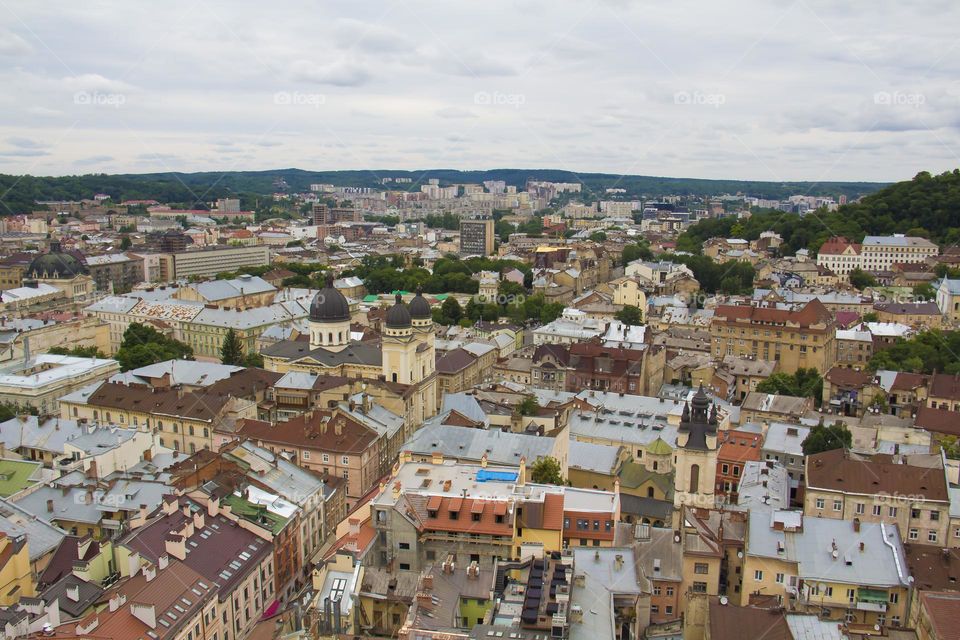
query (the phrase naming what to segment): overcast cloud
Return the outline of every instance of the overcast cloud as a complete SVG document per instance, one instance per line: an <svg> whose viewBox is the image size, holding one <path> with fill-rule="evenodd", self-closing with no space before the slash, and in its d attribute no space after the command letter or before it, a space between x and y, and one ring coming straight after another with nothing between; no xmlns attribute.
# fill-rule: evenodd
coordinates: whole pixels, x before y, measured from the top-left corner
<svg viewBox="0 0 960 640"><path fill-rule="evenodd" d="M922 170L941 171L960 166L960 2L842 3L814 0L738 2L539 0L468 2L279 2L61 3L5 0L0 7L0 172L46 174L263 169L559 168L576 171L769 180L900 180Z"/></svg>

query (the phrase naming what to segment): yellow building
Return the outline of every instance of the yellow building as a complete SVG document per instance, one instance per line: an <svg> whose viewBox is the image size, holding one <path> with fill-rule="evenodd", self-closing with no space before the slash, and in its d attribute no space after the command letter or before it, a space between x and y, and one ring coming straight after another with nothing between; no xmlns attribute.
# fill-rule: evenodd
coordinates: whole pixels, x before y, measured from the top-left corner
<svg viewBox="0 0 960 640"><path fill-rule="evenodd" d="M902 544L895 527L879 523L864 523L803 516L799 512L776 511L763 517L751 517L743 570L742 602L746 603L753 594L781 597L786 608L792 611L818 613L822 618L858 624L899 627L906 623L909 588L909 576Z"/></svg>
<svg viewBox="0 0 960 640"><path fill-rule="evenodd" d="M24 535L16 539L10 538L5 532L0 532L0 577L0 606L9 606L18 602L21 597L32 597L36 595L36 587L33 578L28 550L28 541Z"/></svg>
<svg viewBox="0 0 960 640"><path fill-rule="evenodd" d="M632 306L641 309L645 314L647 306L647 298L643 283L638 278L630 277L623 277L615 280L610 283L613 289L614 296L613 301L614 305Z"/></svg>

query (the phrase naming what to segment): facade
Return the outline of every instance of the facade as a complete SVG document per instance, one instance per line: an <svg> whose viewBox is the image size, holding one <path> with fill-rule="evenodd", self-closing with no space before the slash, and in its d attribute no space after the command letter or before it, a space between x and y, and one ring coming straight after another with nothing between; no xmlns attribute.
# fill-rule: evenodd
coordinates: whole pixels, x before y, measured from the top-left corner
<svg viewBox="0 0 960 640"><path fill-rule="evenodd" d="M806 488L804 494L804 513L809 516L867 523L883 523L898 529L903 539L909 542L947 545L950 515L950 499L944 467L939 454L920 454L908 456L879 454L871 456L857 454L845 449L837 449L806 457Z"/></svg>
<svg viewBox="0 0 960 640"><path fill-rule="evenodd" d="M717 441L718 416L716 405L711 406L710 400L701 386L689 404L685 402L677 437L677 446L674 456L674 498L675 514L679 514L685 506L713 508L715 502L718 452Z"/></svg>
<svg viewBox="0 0 960 640"><path fill-rule="evenodd" d="M893 265L904 263L917 263L939 254L939 246L924 238L895 234L891 236L866 236L861 243L851 243L846 238L838 237L832 238L822 245L817 255L817 264L841 275L847 275L855 269L872 272L889 271Z"/></svg>
<svg viewBox="0 0 960 640"><path fill-rule="evenodd" d="M819 300L813 299L797 310L775 306L725 305L718 306L710 326L714 358L719 359L729 355L757 358L777 362L778 372L791 374L800 368L814 368L820 371L828 371L836 358L835 320L833 316Z"/></svg>
<svg viewBox="0 0 960 640"><path fill-rule="evenodd" d="M488 256L494 252L494 242L495 238L494 219L463 219L460 223L460 251L462 256Z"/></svg>
<svg viewBox="0 0 960 640"><path fill-rule="evenodd" d="M225 246L193 251L179 251L160 254L159 282L169 282L193 276L204 277L212 276L222 272L232 272L244 267L263 266L270 264L270 248L264 245L244 247Z"/></svg>
<svg viewBox="0 0 960 640"><path fill-rule="evenodd" d="M145 275L143 258L131 253L116 253L86 257L86 264L98 290L116 293L124 293L132 290L134 286L144 281Z"/></svg>
<svg viewBox="0 0 960 640"><path fill-rule="evenodd" d="M22 362L10 363L0 371L0 402L7 403L15 406L35 408L43 415L57 415L59 411L59 401L64 396L93 383L106 379L119 371L119 365L115 360L96 358L84 358L47 354L43 354Z"/></svg>

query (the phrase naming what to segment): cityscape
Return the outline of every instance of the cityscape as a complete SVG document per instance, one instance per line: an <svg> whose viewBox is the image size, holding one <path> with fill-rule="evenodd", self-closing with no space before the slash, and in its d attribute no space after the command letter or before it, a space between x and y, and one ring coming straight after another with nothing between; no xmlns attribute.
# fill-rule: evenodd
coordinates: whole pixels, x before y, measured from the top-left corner
<svg viewBox="0 0 960 640"><path fill-rule="evenodd" d="M365 6L156 6L0 5L0 71L12 93L0 105L0 311L0 640L508 640L956 640L960 635L960 174L952 6L935 19L886 6L859 10L805 4L671 7L601 0L595 6L526 2L458 7L413 1ZM907 25L928 39L892 44ZM811 50L811 28L823 35L822 51Z"/></svg>

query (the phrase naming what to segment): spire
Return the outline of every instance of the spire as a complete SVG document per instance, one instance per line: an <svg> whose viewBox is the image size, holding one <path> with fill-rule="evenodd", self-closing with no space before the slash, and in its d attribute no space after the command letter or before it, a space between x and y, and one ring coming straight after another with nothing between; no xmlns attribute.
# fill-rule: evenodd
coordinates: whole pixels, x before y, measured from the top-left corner
<svg viewBox="0 0 960 640"><path fill-rule="evenodd" d="M333 288L334 279L333 274L332 272L328 272L326 275L326 287L329 288Z"/></svg>
<svg viewBox="0 0 960 640"><path fill-rule="evenodd" d="M395 303L398 304L402 304L402 296L400 292L398 291L395 295Z"/></svg>

